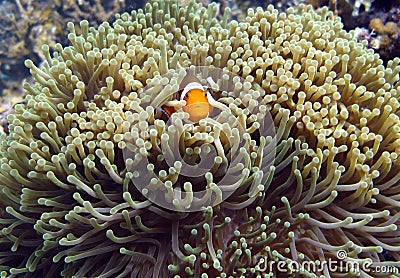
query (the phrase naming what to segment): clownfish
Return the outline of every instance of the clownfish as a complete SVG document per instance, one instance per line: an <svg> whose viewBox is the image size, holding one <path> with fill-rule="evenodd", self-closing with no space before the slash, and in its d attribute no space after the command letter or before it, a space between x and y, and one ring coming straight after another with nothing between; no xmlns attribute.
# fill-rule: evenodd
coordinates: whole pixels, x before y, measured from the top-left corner
<svg viewBox="0 0 400 278"><path fill-rule="evenodd" d="M212 112L213 108L210 104L210 102L213 98L210 93L207 89L197 82L189 82L182 91L180 96L180 100L186 100L186 105L182 107L182 111L189 113L189 120L196 123L205 118L209 116ZM168 118L176 111L174 107L163 105L161 110L166 114Z"/></svg>

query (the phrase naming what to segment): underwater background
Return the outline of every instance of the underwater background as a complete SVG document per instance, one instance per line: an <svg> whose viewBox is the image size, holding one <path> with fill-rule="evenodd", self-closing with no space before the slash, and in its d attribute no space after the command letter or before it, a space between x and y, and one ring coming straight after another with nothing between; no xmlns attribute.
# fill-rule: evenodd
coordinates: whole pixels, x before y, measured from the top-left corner
<svg viewBox="0 0 400 278"><path fill-rule="evenodd" d="M383 277L400 277L400 81L400 1L356 0L313 0L125 1L75 0L59 1L14 0L0 2L0 277ZM201 92L203 98L193 97Z"/></svg>
<svg viewBox="0 0 400 278"><path fill-rule="evenodd" d="M88 20L92 26L98 26L102 21L114 21L114 14L144 7L145 1L141 0L124 1L120 0L112 1L43 1L28 1L20 0L12 1L2 0L0 4L0 95L5 96L2 100L1 113L7 111L13 105L21 100L22 88L22 81L29 76L29 72L23 64L26 59L31 59L36 63L40 63L44 58L41 51L41 46L46 42L52 49L56 42L68 45L66 23L70 21L77 23L84 19ZM280 11L284 11L289 7L295 7L302 3L310 4L315 8L327 6L341 18L346 30L355 29L359 40L368 40L368 47L374 49L384 61L399 56L400 47L399 28L400 12L399 8L400 2L396 0L392 1L374 0L292 0L246 1L226 0L224 1L197 1L205 5L214 2L219 4L221 14L225 7L231 7L231 19L243 20L248 8L263 7L271 4ZM5 116L2 116L2 126L5 122ZM183 5L189 1L181 0Z"/></svg>

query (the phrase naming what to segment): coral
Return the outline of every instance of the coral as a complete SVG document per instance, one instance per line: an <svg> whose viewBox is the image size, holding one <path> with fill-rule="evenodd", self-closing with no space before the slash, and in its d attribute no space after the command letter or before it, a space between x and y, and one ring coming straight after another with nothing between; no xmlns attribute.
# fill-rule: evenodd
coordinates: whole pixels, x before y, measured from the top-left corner
<svg viewBox="0 0 400 278"><path fill-rule="evenodd" d="M369 11L371 7L374 0L357 0L354 2L354 6L352 14L355 16L359 14L360 8L363 7L363 10L367 12Z"/></svg>
<svg viewBox="0 0 400 278"><path fill-rule="evenodd" d="M380 18L375 18L373 19L372 19L369 25L369 28L372 30L376 31L376 33L381 34L393 35L399 33L400 30L398 25L394 22L393 21L389 21L384 24Z"/></svg>
<svg viewBox="0 0 400 278"><path fill-rule="evenodd" d="M109 1L91 0L68 0L66 1L55 1L56 5L62 12L62 13L69 21L78 22L83 18L87 20L93 25L97 26L100 22L106 21L113 17L115 13L123 10L126 4L124 0L113 0Z"/></svg>
<svg viewBox="0 0 400 278"><path fill-rule="evenodd" d="M28 74L24 66L24 60L28 58L39 64L44 58L40 47L44 44L50 45L51 50L54 50L55 40L63 44L67 43L67 31L65 26L68 21L78 22L85 18L89 21L92 26L98 26L99 23L110 19L115 13L123 11L125 7L125 1L116 0L102 1L48 1L14 0L16 1L0 1L0 62L1 66L0 71L0 95L4 94L8 91L12 90L14 94L22 95L22 81Z"/></svg>
<svg viewBox="0 0 400 278"><path fill-rule="evenodd" d="M372 19L369 25L369 28L376 31L378 33L386 33L385 26L381 19L379 18L374 18L376 19Z"/></svg>
<svg viewBox="0 0 400 278"><path fill-rule="evenodd" d="M145 9L117 15L114 23L103 22L96 30L83 20L78 27L68 23L70 46L55 45L56 52L51 56L48 44L42 48L45 61L38 67L28 59L26 64L36 82L24 85L27 95L9 116L9 136L1 135L0 201L0 267L3 276L52 277L59 274L68 277L248 277L278 276L276 267L264 270L261 261L308 262L320 263L337 257L338 251L345 251L348 257L340 257L347 263L399 264L399 253L400 180L399 59L389 61L386 68L376 53L357 42L353 32L344 32L342 22L324 7L318 13L305 4L281 14L271 6L249 10L244 22L228 21L229 9L225 10L222 20L217 19L217 5L212 3L206 8L193 1L181 8L173 1L154 1L146 4ZM216 101L209 103L220 113L197 124L187 123L188 115L179 109L185 104L175 96L187 74L192 72L203 85L210 87ZM321 269L291 269L291 277L322 275L333 277L368 275L367 269L343 268L332 271L325 266ZM179 110L166 121L158 108L165 104ZM214 154L207 171L201 174L203 159L206 154ZM189 176L188 169L198 171L196 176ZM160 192L157 199L150 199L151 193ZM196 193L207 192L200 199Z"/></svg>
<svg viewBox="0 0 400 278"><path fill-rule="evenodd" d="M346 30L355 30L355 35L360 41L366 39L368 43L367 47L375 50L381 57L385 63L390 60L399 56L400 37L399 33L400 29L399 20L400 16L399 1L359 1L337 0L309 0L306 2L312 4L316 9L325 5L330 7L335 14L341 17Z"/></svg>
<svg viewBox="0 0 400 278"><path fill-rule="evenodd" d="M380 54L381 57L385 62L389 60L399 56L400 36L400 23L398 15L400 13L399 8L393 8L387 12L383 14L377 14L376 17L372 18L368 24L369 30L365 28L356 28L355 36L359 41L363 40L367 40L367 46L373 49Z"/></svg>
<svg viewBox="0 0 400 278"><path fill-rule="evenodd" d="M374 0L307 0L306 3L311 4L315 8L325 6L329 6L336 16L337 15L342 16L343 20L348 21L352 17L359 17L360 11L364 12L368 12L370 10ZM350 18L345 18L349 16Z"/></svg>

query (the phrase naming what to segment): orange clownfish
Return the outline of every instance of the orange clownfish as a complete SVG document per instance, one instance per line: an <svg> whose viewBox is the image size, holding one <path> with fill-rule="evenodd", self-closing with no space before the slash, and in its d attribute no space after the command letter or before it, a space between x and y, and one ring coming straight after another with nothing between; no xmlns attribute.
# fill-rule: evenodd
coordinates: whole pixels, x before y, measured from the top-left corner
<svg viewBox="0 0 400 278"><path fill-rule="evenodd" d="M205 118L209 116L212 112L213 108L210 104L210 101L212 98L211 94L207 90L207 89L197 82L191 82L186 85L181 94L180 100L186 100L186 105L181 108L190 115L189 120L195 123L199 122L200 120ZM163 112L169 117L176 111L174 107L164 105L162 108Z"/></svg>

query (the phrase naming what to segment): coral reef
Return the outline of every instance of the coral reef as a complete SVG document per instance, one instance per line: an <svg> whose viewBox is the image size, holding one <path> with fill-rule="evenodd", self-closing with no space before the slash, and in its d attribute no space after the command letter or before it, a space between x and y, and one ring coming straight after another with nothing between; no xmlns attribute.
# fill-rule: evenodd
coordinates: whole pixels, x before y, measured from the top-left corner
<svg viewBox="0 0 400 278"><path fill-rule="evenodd" d="M115 13L124 11L129 1L114 0L104 1L91 1L87 0L77 1L73 0L63 1L47 1L16 0L14 1L0 1L0 95L7 95L10 90L13 95L22 95L22 81L29 73L24 66L24 60L28 58L39 64L44 58L42 55L41 46L46 43L53 50L56 41L65 44L68 42L67 37L66 23L70 21L74 22L78 22L86 18L92 26L96 27L100 23L112 19ZM130 5L130 8L138 6Z"/></svg>
<svg viewBox="0 0 400 278"><path fill-rule="evenodd" d="M367 47L375 50L385 62L399 56L400 36L399 31L400 5L400 1L367 1L329 0L318 1L310 0L307 2L311 4L316 8L321 7L325 5L330 7L331 10L341 17L346 30L355 30L355 35L359 41L363 40L367 40Z"/></svg>
<svg viewBox="0 0 400 278"><path fill-rule="evenodd" d="M313 269L309 270L293 268L293 263L318 263L337 258L340 250L348 255L339 258L348 263L368 263L373 267L383 262L399 266L400 181L399 58L389 61L386 68L378 55L356 40L354 33L343 30L343 24L325 7L316 12L309 6L301 5L282 14L271 6L249 10L244 22L228 21L230 9L226 9L221 20L217 20L218 8L213 2L205 8L193 1L183 8L174 1L154 1L146 4L145 9L116 15L115 23L104 22L97 28L89 27L89 21L82 21L78 27L68 23L70 46L55 45L56 52L50 56L50 45L42 46L44 62L38 67L30 60L25 61L36 83L24 85L27 95L9 116L9 135L1 135L0 156L0 268L2 276L53 277L59 274L68 277L272 277L280 275L276 266L264 269L262 263L282 261L290 266L285 277L323 275L330 277L369 276L366 268ZM212 89L216 101L209 103L220 113L197 124L187 122L188 114L179 110L185 104L175 96L189 71L194 71L200 82ZM184 171L192 168L200 172L203 156L215 154L206 173L189 178ZM177 111L166 121L158 108L163 105L174 106ZM158 190L164 205L144 197ZM206 192L205 198L196 198L195 193ZM191 207L203 205L200 211L190 211ZM220 73L219 79L212 73L218 69ZM223 184L225 177L233 184ZM167 159L181 157L171 163ZM379 273L385 278L391 273ZM268 133L261 132L266 125Z"/></svg>
<svg viewBox="0 0 400 278"><path fill-rule="evenodd" d="M364 12L370 10L371 4L374 1L368 0L307 0L306 3L311 4L315 8L324 7L322 6L327 6L333 11L336 16L341 16L346 27L351 24L351 20L358 17L360 15L360 11Z"/></svg>
<svg viewBox="0 0 400 278"><path fill-rule="evenodd" d="M400 8L392 8L389 12L372 19L368 25L369 29L363 28L356 28L356 32L355 36L360 40L365 40L368 42L368 46L376 50L385 61L389 60L395 57L399 57L400 53Z"/></svg>

